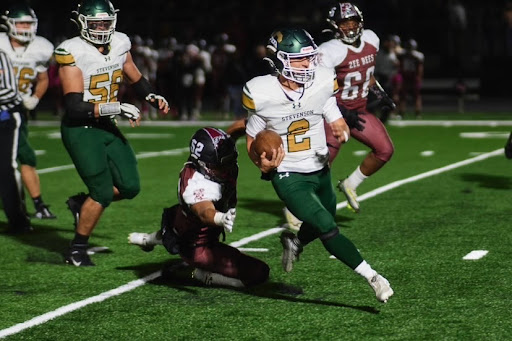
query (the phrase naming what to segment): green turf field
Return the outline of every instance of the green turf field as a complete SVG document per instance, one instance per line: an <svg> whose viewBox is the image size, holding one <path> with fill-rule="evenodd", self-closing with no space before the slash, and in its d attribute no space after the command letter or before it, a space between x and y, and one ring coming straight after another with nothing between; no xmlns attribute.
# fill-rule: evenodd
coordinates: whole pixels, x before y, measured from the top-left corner
<svg viewBox="0 0 512 341"><path fill-rule="evenodd" d="M113 203L105 212L90 241L92 246L108 247L108 251L91 255L96 267L80 268L64 265L63 255L73 234L73 220L65 204L67 197L85 190L60 140L58 126L31 126L31 144L39 151L38 164L44 198L58 218L52 221L33 220L34 234L14 237L1 232L0 287L0 335L10 340L389 340L508 340L512 332L510 297L512 290L512 161L503 156L503 147L511 129L512 120L499 124L410 126L403 121L403 126L389 125L388 130L395 144L395 155L383 169L360 186L361 214L354 214L346 208L338 209L337 220L342 232L354 242L368 262L391 281L395 294L386 305L379 303L365 280L328 255L319 240L308 245L291 273L283 273L280 262L279 228L284 222L281 204L270 184L259 179L259 172L246 156L244 141L240 142L239 202L234 232L227 236L227 242L257 251L247 251L271 266L270 282L260 288L249 290L201 287L162 278L159 272L164 265L179 260L160 247L147 254L126 242L129 232L152 232L158 228L162 208L176 203L177 175L187 157L187 140L198 127L155 127L123 128L139 158L142 191L134 200ZM364 157L366 147L352 139L341 151L333 167L333 184L350 173ZM484 257L476 260L463 260L473 250L489 251ZM504 119L482 114L469 117L473 119ZM0 212L0 232L5 229L5 216ZM338 193L340 207L346 199ZM461 118L447 114L444 119ZM243 238L257 235L251 242Z"/></svg>

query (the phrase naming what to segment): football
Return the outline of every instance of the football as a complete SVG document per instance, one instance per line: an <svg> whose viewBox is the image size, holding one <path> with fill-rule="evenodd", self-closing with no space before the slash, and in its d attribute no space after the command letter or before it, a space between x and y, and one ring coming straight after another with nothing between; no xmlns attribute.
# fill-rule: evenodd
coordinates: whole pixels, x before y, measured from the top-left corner
<svg viewBox="0 0 512 341"><path fill-rule="evenodd" d="M255 155L260 156L264 152L266 152L266 158L271 161L272 155L272 149L277 149L283 144L280 135L274 131L270 130L262 130L256 135L254 140L251 146L251 150Z"/></svg>

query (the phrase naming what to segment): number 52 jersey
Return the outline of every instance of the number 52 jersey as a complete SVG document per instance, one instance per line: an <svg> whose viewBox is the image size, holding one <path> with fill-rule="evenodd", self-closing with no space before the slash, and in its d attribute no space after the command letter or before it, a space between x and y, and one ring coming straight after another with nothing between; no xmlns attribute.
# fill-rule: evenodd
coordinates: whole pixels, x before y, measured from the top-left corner
<svg viewBox="0 0 512 341"><path fill-rule="evenodd" d="M119 32L115 32L107 54L101 54L95 46L87 42L78 36L64 41L56 48L54 53L57 63L62 66L76 66L80 68L83 74L84 88L84 101L99 103L117 101L120 84L123 78L123 66L127 58L127 54L131 48L131 43L127 35Z"/></svg>

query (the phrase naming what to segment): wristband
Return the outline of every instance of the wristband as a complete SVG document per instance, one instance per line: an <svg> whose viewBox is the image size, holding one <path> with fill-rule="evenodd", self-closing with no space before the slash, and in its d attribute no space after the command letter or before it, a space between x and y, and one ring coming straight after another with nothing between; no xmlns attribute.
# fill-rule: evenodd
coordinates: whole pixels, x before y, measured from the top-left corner
<svg viewBox="0 0 512 341"><path fill-rule="evenodd" d="M224 214L225 213L220 212L216 212L214 216L214 223L218 226L223 226L223 222L222 222Z"/></svg>
<svg viewBox="0 0 512 341"><path fill-rule="evenodd" d="M100 116L104 116L117 115L121 113L121 109L120 102L112 102L108 103L100 103L99 106L99 114Z"/></svg>

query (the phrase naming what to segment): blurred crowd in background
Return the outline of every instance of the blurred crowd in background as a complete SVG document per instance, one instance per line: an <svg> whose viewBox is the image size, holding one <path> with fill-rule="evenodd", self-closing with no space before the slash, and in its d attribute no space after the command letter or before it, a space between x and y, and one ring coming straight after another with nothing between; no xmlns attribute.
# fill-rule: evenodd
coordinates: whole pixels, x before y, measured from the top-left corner
<svg viewBox="0 0 512 341"><path fill-rule="evenodd" d="M173 117L180 119L197 119L205 106L227 118L244 116L240 101L241 86L250 78L268 71L262 59L265 52L264 46L272 30L281 25L295 25L303 27L317 37L326 26L326 12L331 1L323 0L302 3L286 0L232 1L174 1L150 0L144 1L112 0L115 8L119 9L117 30L129 35L133 43L132 51L136 63L146 76L173 105ZM365 28L374 30L381 39L381 46L393 36L404 42L414 38L418 48L424 55L424 78L448 78L454 81L452 92L465 91L467 80L477 80L480 94L484 96L507 96L507 90L499 84L512 76L510 61L512 57L512 0L479 1L437 0L424 1L390 0L374 1L361 0L353 2L363 11ZM38 34L56 44L78 33L69 19L77 4L73 1L54 0L50 9L47 2L33 0L29 2L39 18ZM51 85L45 100L58 116L61 112L58 97L58 79L54 66L50 69ZM157 117L151 108L143 108L146 118ZM126 90L123 96L133 96Z"/></svg>

